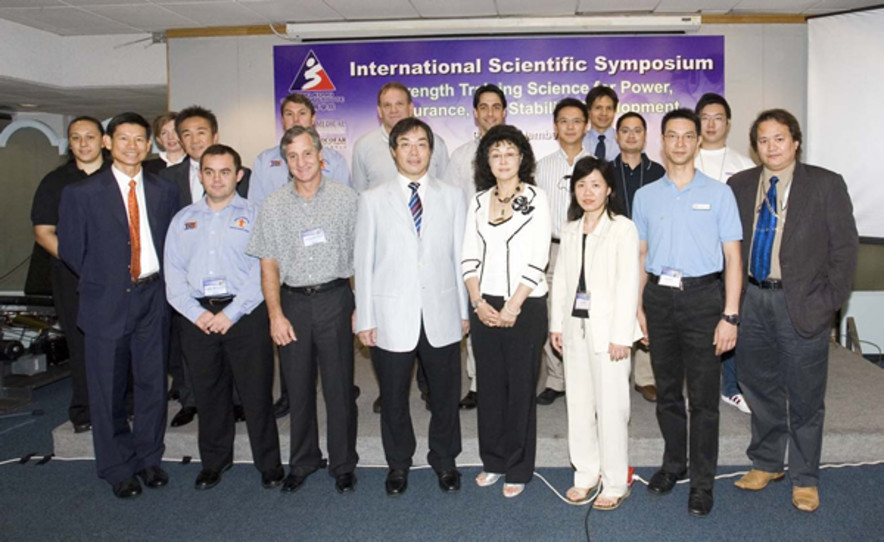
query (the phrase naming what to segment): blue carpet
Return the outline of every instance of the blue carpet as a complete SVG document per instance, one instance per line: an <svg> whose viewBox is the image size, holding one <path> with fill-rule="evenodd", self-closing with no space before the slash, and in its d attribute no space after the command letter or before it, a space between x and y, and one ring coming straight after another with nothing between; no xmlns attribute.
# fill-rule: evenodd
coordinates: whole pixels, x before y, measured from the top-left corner
<svg viewBox="0 0 884 542"><path fill-rule="evenodd" d="M394 499L384 493L384 469L358 468L358 488L352 495L338 496L326 471L314 473L299 492L289 495L261 488L259 473L250 465L238 465L226 473L221 484L209 491L195 491L192 484L201 466L164 463L171 478L170 485L128 501L116 500L107 484L97 479L92 461L52 461L40 466L34 459L26 464L12 463L0 467L0 540L358 540L362 541L399 540L585 540L584 522L588 508L565 505L536 477L519 498L505 500L500 493L501 485L480 489L471 481L480 469L465 467L462 492L443 495L431 470L412 471L407 493ZM588 520L591 540L745 540L883 540L884 517L878 492L884 483L884 465L823 470L821 484L822 507L814 514L801 513L791 506L788 480L753 494L733 488L732 479L719 480L715 487L716 507L707 519L691 518L686 511L688 487L680 484L669 496L654 497L637 482L632 495L616 512L591 511ZM66 387L61 383L37 391L30 409L42 408L44 416L0 420L0 459L19 457L31 452L50 453L52 428L65 419ZM543 469L539 472L562 493L571 485L569 469ZM637 474L647 480L653 469L639 469Z"/></svg>

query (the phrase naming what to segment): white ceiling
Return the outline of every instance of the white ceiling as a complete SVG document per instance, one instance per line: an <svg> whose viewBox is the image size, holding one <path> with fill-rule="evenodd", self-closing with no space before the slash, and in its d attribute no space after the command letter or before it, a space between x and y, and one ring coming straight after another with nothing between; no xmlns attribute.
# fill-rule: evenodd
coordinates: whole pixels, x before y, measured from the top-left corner
<svg viewBox="0 0 884 542"><path fill-rule="evenodd" d="M289 22L350 21L381 19L407 20L411 19L513 16L563 16L579 14L774 14L779 13L813 15L830 13L878 5L883 0L0 0L0 18L61 36L90 36L120 34L141 34L182 28L195 29L212 27L258 25ZM103 119L124 109L139 111L149 116L162 111L166 105L166 86L115 88L70 89L0 76L0 113L34 110L47 113L70 114L90 114ZM21 104L39 104L35 110Z"/></svg>
<svg viewBox="0 0 884 542"><path fill-rule="evenodd" d="M761 14L782 13L816 15L878 5L882 0L534 0L199 0L0 0L0 18L63 36L117 34L163 31L168 29L255 25L291 22L344 21L379 19L401 19L504 16L633 13L650 13Z"/></svg>

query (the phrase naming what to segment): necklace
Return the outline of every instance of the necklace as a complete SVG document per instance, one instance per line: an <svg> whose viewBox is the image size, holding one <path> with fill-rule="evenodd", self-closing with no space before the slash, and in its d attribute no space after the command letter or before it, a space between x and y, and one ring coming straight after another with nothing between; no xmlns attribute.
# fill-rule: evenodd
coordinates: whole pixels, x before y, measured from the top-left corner
<svg viewBox="0 0 884 542"><path fill-rule="evenodd" d="M500 216L493 222L499 223L504 221L507 207L510 203L516 196L521 190L521 183L519 183L513 193L506 197L501 199L499 192L499 188L495 187L493 193L497 201L501 204L500 209Z"/></svg>
<svg viewBox="0 0 884 542"><path fill-rule="evenodd" d="M520 192L521 188L521 184L518 184L514 192L507 197L503 198L500 197L499 187L495 187L494 192L495 197L499 202L503 204L507 204L511 202L516 195Z"/></svg>

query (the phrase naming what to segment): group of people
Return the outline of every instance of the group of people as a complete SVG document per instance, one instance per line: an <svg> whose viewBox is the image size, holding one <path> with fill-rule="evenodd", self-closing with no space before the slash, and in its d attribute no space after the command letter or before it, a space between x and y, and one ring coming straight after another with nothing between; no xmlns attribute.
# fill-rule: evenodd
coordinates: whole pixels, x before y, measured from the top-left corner
<svg viewBox="0 0 884 542"><path fill-rule="evenodd" d="M214 487L232 463L235 420L244 418L263 486L294 493L326 462L318 444L316 393L319 378L328 415L327 466L339 493L355 491L357 417L353 335L369 350L381 393L376 403L387 464L386 493L404 494L417 445L408 404L414 372L431 413L428 459L444 492L460 490L461 408L477 408L481 471L474 481L482 488L503 480L503 496L517 497L533 476L536 450L536 407L565 395L574 483L566 498L612 511L629 495L628 438L631 372L636 390L655 405L665 448L662 464L647 488L663 495L690 472L689 513L709 515L718 450L719 397L752 415L751 471L735 485L755 491L782 477L787 448L795 507L812 512L817 506L829 332L835 313L849 294L858 242L849 195L840 175L798 162L802 138L797 120L784 109L764 110L751 126L750 141L761 167L725 146L732 111L723 96L706 94L693 109L667 112L661 126L663 166L646 157L646 120L634 112L616 117L618 99L611 87L597 86L585 98L558 101L552 119L559 150L537 161L524 133L506 123L507 97L495 84L478 87L472 99L478 135L451 153L429 125L415 117L409 89L393 81L379 89L377 111L382 126L355 142L352 171L340 154L322 145L310 99L293 93L279 107L285 132L278 146L261 153L250 173L234 149L219 143L218 124L212 112L197 106L157 119L155 131L165 153L147 162L152 126L131 112L112 118L105 131L96 120L80 116L68 126L73 161L47 176L36 194L33 215L37 242L54 256L53 281L61 324L73 342L74 392L70 414L76 432L92 430L98 473L122 499L169 481L160 464L166 423L167 351L180 359L178 426L197 418L202 469L194 483L199 490ZM290 473L282 468L275 414L283 404L291 423ZM278 352L284 403L272 404L274 344ZM470 390L461 398L461 344L465 336ZM544 371L547 387L535 394Z"/></svg>

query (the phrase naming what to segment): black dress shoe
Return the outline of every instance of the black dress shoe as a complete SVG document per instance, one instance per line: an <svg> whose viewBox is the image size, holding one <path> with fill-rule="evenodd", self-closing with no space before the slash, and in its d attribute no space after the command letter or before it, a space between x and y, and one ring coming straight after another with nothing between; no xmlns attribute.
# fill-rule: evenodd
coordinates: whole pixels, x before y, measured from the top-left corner
<svg viewBox="0 0 884 542"><path fill-rule="evenodd" d="M195 489L202 490L207 490L217 485L221 480L222 473L230 469L232 465L229 464L220 470L208 468L203 468L196 478L195 485Z"/></svg>
<svg viewBox="0 0 884 542"><path fill-rule="evenodd" d="M461 487L461 475L457 469L451 469L438 474L439 487L444 492L452 492L459 491Z"/></svg>
<svg viewBox="0 0 884 542"><path fill-rule="evenodd" d="M300 489L303 485L307 478L307 475L303 475L292 473L285 477L281 490L284 493L291 493L295 492Z"/></svg>
<svg viewBox="0 0 884 542"><path fill-rule="evenodd" d="M408 471L400 469L390 469L386 479L385 488L388 495L393 496L401 495L403 493L407 490L408 480Z"/></svg>
<svg viewBox="0 0 884 542"><path fill-rule="evenodd" d="M664 495L669 493L674 487L679 479L683 477L685 473L679 474L673 474L660 469L652 477L647 487L648 491L657 495Z"/></svg>
<svg viewBox="0 0 884 542"><path fill-rule="evenodd" d="M167 473L160 466L149 466L137 472L137 476L141 479L146 486L152 488L158 488L167 485L169 478Z"/></svg>
<svg viewBox="0 0 884 542"><path fill-rule="evenodd" d="M261 479L263 488L271 489L280 485L285 477L285 471L282 466L278 466L278 467L268 472L262 473Z"/></svg>
<svg viewBox="0 0 884 542"><path fill-rule="evenodd" d="M178 427L186 425L192 422L197 413L197 409L194 407L183 407L173 418L171 422L171 427Z"/></svg>
<svg viewBox="0 0 884 542"><path fill-rule="evenodd" d="M477 399L476 392L470 390L463 398L459 403L459 408L463 410L469 410L477 408Z"/></svg>
<svg viewBox="0 0 884 542"><path fill-rule="evenodd" d="M141 486L135 477L131 477L123 481L113 484L113 492L116 497L123 499L134 497L141 494L142 490Z"/></svg>
<svg viewBox="0 0 884 542"><path fill-rule="evenodd" d="M73 425L74 433L77 434L87 432L91 430L92 426L91 422L77 423L73 423L72 421Z"/></svg>
<svg viewBox="0 0 884 542"><path fill-rule="evenodd" d="M689 493L688 510L689 514L696 517L706 517L711 511L713 507L713 499L712 490L707 489L691 488Z"/></svg>
<svg viewBox="0 0 884 542"><path fill-rule="evenodd" d="M349 472L337 476L335 480L335 488L338 493L343 494L355 491L357 479L354 472Z"/></svg>
<svg viewBox="0 0 884 542"><path fill-rule="evenodd" d="M281 418L289 414L290 406L287 397L281 397L273 404L273 410L275 418Z"/></svg>
<svg viewBox="0 0 884 542"><path fill-rule="evenodd" d="M246 417L244 409L241 405L235 405L233 409L234 421L237 423L246 421Z"/></svg>
<svg viewBox="0 0 884 542"><path fill-rule="evenodd" d="M558 391L551 388L545 388L537 397L537 404L544 405L549 405L553 403L556 399L565 395L565 391Z"/></svg>
<svg viewBox="0 0 884 542"><path fill-rule="evenodd" d="M381 413L382 403L380 395L373 403L372 408L373 412L377 414Z"/></svg>

